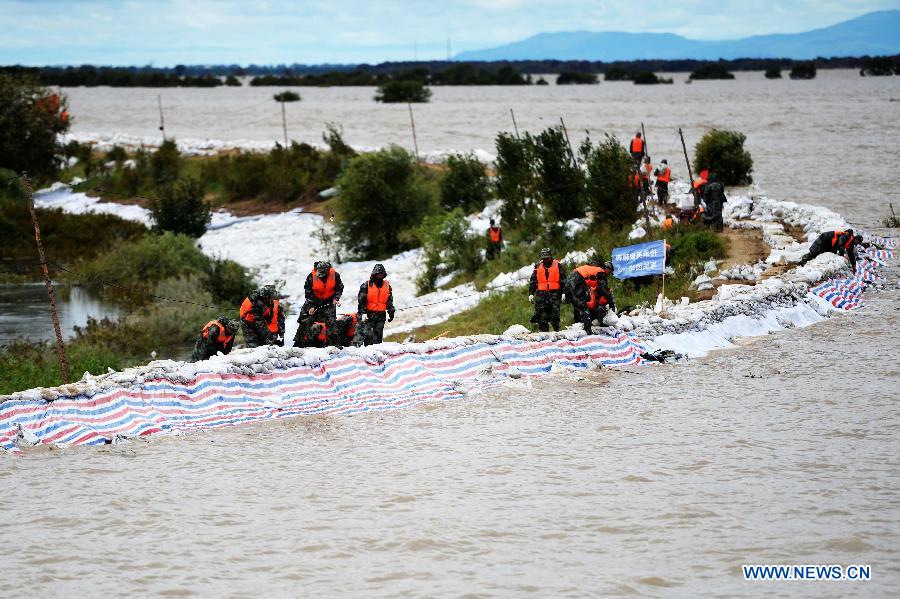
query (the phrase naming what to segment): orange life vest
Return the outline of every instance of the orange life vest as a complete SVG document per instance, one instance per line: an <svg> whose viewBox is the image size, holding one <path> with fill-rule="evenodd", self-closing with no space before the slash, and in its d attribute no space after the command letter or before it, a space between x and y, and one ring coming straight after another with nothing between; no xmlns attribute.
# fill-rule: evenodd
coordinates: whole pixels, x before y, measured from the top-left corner
<svg viewBox="0 0 900 599"><path fill-rule="evenodd" d="M63 123L67 123L69 119L69 115L67 111L64 110L60 115L60 121Z"/></svg>
<svg viewBox="0 0 900 599"><path fill-rule="evenodd" d="M668 215L664 220L661 226L663 230L668 230L672 228L672 227L675 223L674 218L670 215Z"/></svg>
<svg viewBox="0 0 900 599"><path fill-rule="evenodd" d="M326 280L324 282L317 276L316 269L312 269L312 283L313 293L316 298L320 300L327 300L334 296L334 292L336 281L335 279L336 275L334 268L330 268Z"/></svg>
<svg viewBox="0 0 900 599"><path fill-rule="evenodd" d="M267 327L270 332L278 334L279 330L278 322L279 318L280 304L278 300L274 300L272 308L266 308L263 315L265 319ZM243 302L240 309L240 316L242 320L251 323L255 322L255 317L252 311L252 304L248 297Z"/></svg>
<svg viewBox="0 0 900 599"><path fill-rule="evenodd" d="M495 244L500 243L501 231L500 227L489 227L490 241Z"/></svg>
<svg viewBox="0 0 900 599"><path fill-rule="evenodd" d="M327 329L325 323L313 323L321 325L321 331L314 339L320 342L325 343L327 340Z"/></svg>
<svg viewBox="0 0 900 599"><path fill-rule="evenodd" d="M592 288L596 288L598 284L598 277L602 274L606 274L606 270L601 267L588 265L583 265L576 268L575 270L584 280L587 285Z"/></svg>
<svg viewBox="0 0 900 599"><path fill-rule="evenodd" d="M554 259L549 267L545 267L541 261L535 268L537 273L538 291L551 291L560 289L560 277L559 262Z"/></svg>
<svg viewBox="0 0 900 599"><path fill-rule="evenodd" d="M590 298L587 304L587 307L592 310L599 306L605 305L608 303L605 297L599 295L597 288L592 288L590 292Z"/></svg>
<svg viewBox="0 0 900 599"><path fill-rule="evenodd" d="M385 312L387 309L387 304L391 291L390 284L385 280L380 288L371 281L369 281L367 291L367 299L366 310L372 312Z"/></svg>
<svg viewBox="0 0 900 599"><path fill-rule="evenodd" d="M631 153L642 153L644 149L644 142L642 138L634 137L631 141Z"/></svg>
<svg viewBox="0 0 900 599"><path fill-rule="evenodd" d="M214 325L219 326L219 334L214 341L223 345L232 340L235 335L227 335L225 326L221 322L214 320L207 323L203 328L202 333L203 339L209 339L210 328Z"/></svg>
<svg viewBox="0 0 900 599"><path fill-rule="evenodd" d="M641 185L640 177L640 173L636 173L632 176L631 181L631 186L636 189L639 189Z"/></svg>
<svg viewBox="0 0 900 599"><path fill-rule="evenodd" d="M357 328L358 320L358 316L355 312L351 314L344 314L344 316L349 316L351 319L351 323L346 332L346 337L351 339L355 334Z"/></svg>
<svg viewBox="0 0 900 599"><path fill-rule="evenodd" d="M650 175L652 172L653 168L651 163L644 163L640 171L641 179L649 180Z"/></svg>
<svg viewBox="0 0 900 599"><path fill-rule="evenodd" d="M694 189L698 189L707 183L707 180L701 178L695 181L694 181L693 185Z"/></svg>
<svg viewBox="0 0 900 599"><path fill-rule="evenodd" d="M839 237L845 233L845 231L834 231L831 243L831 247L833 248L838 246ZM852 246L853 242L853 238L852 235L844 245L844 249L848 249Z"/></svg>
<svg viewBox="0 0 900 599"><path fill-rule="evenodd" d="M671 169L667 166L664 171L659 174L656 181L669 182L671 177Z"/></svg>

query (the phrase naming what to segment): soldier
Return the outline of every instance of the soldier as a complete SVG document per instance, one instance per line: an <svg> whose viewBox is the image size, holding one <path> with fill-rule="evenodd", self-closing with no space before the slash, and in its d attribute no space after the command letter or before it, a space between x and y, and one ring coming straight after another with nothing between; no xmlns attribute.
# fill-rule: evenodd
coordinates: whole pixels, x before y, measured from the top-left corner
<svg viewBox="0 0 900 599"><path fill-rule="evenodd" d="M300 320L309 315L314 315L314 320L324 324L328 334L330 344L337 345L339 341L335 336L336 330L336 307L340 305L340 300L344 287L340 276L328 261L320 261L315 263L313 270L307 277L305 283L305 301L301 310Z"/></svg>
<svg viewBox="0 0 900 599"><path fill-rule="evenodd" d="M839 255L846 256L850 264L851 270L856 274L856 246L862 244L863 240L862 235L855 235L851 228L846 231L838 230L824 232L815 239L811 245L808 251L800 260L800 265L804 265L815 257L824 253L830 252Z"/></svg>
<svg viewBox="0 0 900 599"><path fill-rule="evenodd" d="M601 266L599 260L592 260L589 264L580 266L573 271L566 281L566 295L574 307L574 322L582 322L586 334L592 334L592 321L597 320L601 325L609 309L615 310L615 303L612 295L608 287L607 275L611 270L611 264Z"/></svg>
<svg viewBox="0 0 900 599"><path fill-rule="evenodd" d="M393 320L395 311L391 286L386 279L386 270L382 264L376 264L373 269L369 280L361 285L358 292L358 322L368 322L366 345L381 343L383 339L383 331L385 323Z"/></svg>
<svg viewBox="0 0 900 599"><path fill-rule="evenodd" d="M502 230L500 226L495 226L495 220L490 218L490 225L487 234L487 243L486 258L489 260L493 259L499 256L502 250L503 239L502 234Z"/></svg>
<svg viewBox="0 0 900 599"><path fill-rule="evenodd" d="M669 190L668 185L671 180L671 169L668 165L666 159L663 159L654 171L654 175L656 178L656 191L659 204L664 205L667 203L669 195Z"/></svg>
<svg viewBox="0 0 900 599"><path fill-rule="evenodd" d="M715 173L709 173L709 181L704 188L702 197L706 207L703 217L706 224L713 227L716 232L721 232L723 229L723 206L727 199L725 195L723 184L718 181Z"/></svg>
<svg viewBox="0 0 900 599"><path fill-rule="evenodd" d="M212 320L204 326L196 342L190 361L195 362L208 359L220 352L227 355L233 348L235 335L240 326L237 320L221 316L215 320Z"/></svg>
<svg viewBox="0 0 900 599"><path fill-rule="evenodd" d="M645 144L640 131L638 131L630 142L629 151L636 165L639 165L645 153Z"/></svg>
<svg viewBox="0 0 900 599"><path fill-rule="evenodd" d="M560 331L560 304L564 297L562 285L565 280L564 268L553 258L550 248L543 248L540 253L541 261L535 264L529 283L529 302L535 304L534 313L530 321L537 324L540 332L547 332L551 323L555 331Z"/></svg>
<svg viewBox="0 0 900 599"><path fill-rule="evenodd" d="M240 319L247 347L256 347L262 345L283 345L284 331L284 315L277 298L277 291L274 285L267 285L251 292L243 302L240 308Z"/></svg>

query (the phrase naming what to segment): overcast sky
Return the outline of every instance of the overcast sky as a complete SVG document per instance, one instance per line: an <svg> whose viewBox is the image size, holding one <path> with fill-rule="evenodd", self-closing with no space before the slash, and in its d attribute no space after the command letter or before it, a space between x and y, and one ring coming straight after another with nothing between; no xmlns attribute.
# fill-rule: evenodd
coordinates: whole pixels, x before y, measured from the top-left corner
<svg viewBox="0 0 900 599"><path fill-rule="evenodd" d="M646 32L672 32L696 39L731 39L758 34L804 31L837 23L875 10L900 8L900 0L670 0L666 2L527 0L450 0L353 2L342 0L301 1L237 0L0 0L0 64L50 65L55 64L157 65L166 66L181 64L375 63L388 60L445 59L449 37L453 53L518 41L536 33L580 30Z"/></svg>

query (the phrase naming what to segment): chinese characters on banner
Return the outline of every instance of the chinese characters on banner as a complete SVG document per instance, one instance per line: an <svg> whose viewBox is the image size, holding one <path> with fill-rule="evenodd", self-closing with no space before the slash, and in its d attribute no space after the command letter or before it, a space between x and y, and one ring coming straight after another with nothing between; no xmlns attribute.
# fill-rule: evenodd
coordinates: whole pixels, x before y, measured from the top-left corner
<svg viewBox="0 0 900 599"><path fill-rule="evenodd" d="M614 276L621 279L651 275L658 275L663 274L665 265L665 240L651 242L614 249L612 253L612 261L614 269Z"/></svg>

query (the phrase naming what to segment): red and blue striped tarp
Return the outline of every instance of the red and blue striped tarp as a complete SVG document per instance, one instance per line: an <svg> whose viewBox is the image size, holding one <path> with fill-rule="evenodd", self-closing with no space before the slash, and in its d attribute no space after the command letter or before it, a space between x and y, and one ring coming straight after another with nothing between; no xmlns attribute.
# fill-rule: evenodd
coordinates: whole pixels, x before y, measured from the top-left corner
<svg viewBox="0 0 900 599"><path fill-rule="evenodd" d="M859 307L862 303L862 295L867 287L878 282L879 276L876 271L877 267L893 257L893 252L889 250L878 250L871 248L867 248L860 252L854 276L838 279L830 279L819 284L810 289L812 293L826 300L838 309L851 310Z"/></svg>
<svg viewBox="0 0 900 599"><path fill-rule="evenodd" d="M35 444L65 446L106 444L121 438L166 433L180 433L300 415L334 415L407 408L428 401L460 399L468 385L476 384L481 388L502 383L512 366L525 376L547 374L554 362L570 368L587 368L593 361L609 366L639 365L645 347L631 335L621 334L615 337L593 335L577 339L529 340L495 337L489 342L478 342L421 353L402 351L374 364L356 349L339 352L315 366L294 367L258 375L202 373L184 385L160 378L125 388L116 387L90 396L62 397L50 402L39 399L10 399L0 404L0 447L8 451L18 451L16 439L20 432Z"/></svg>

